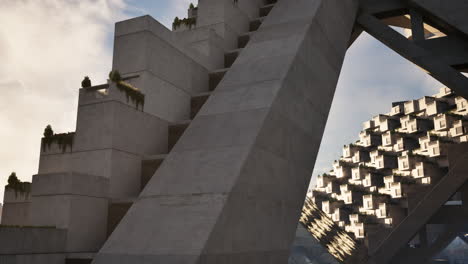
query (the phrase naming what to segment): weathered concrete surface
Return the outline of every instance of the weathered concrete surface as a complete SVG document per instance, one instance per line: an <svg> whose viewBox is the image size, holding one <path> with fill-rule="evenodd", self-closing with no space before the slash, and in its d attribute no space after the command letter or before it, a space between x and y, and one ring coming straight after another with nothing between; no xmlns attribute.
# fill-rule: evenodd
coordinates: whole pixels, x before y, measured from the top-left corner
<svg viewBox="0 0 468 264"><path fill-rule="evenodd" d="M24 192L19 192L12 189L6 187L4 193L4 197L3 214L0 220L2 225L26 226L30 224L30 219L29 215L31 202L30 197L30 193Z"/></svg>
<svg viewBox="0 0 468 264"><path fill-rule="evenodd" d="M143 156L167 152L168 123L157 116L138 110L133 106L126 103L125 93L119 92L115 84L111 84L109 88L109 96L98 101L90 101L82 100L78 108L77 127L72 153L67 166L60 166L60 163L52 163L44 164L47 160L56 161L68 153L53 153L41 156L41 161L44 165L40 166L40 173L46 173L75 172L109 178L110 182L109 197L116 198L137 197L140 192L140 180L138 176L141 172L141 160ZM80 93L80 100L85 99L88 92L82 89Z"/></svg>
<svg viewBox="0 0 468 264"><path fill-rule="evenodd" d="M58 252L90 252L97 251L106 239L109 180L103 177L73 173L58 173L54 174L44 174L33 176L31 215L31 222L36 226L50 226L62 229L66 229L66 234L64 243L64 250Z"/></svg>
<svg viewBox="0 0 468 264"><path fill-rule="evenodd" d="M357 9L357 0L295 0L279 2L187 130L97 256L93 263L218 263L287 263L300 212L313 168L341 67L348 44Z"/></svg>
<svg viewBox="0 0 468 264"><path fill-rule="evenodd" d="M173 33L149 16L144 16L117 23L114 44L113 68L123 74L137 74L141 76L132 83L145 94L145 112L171 122L189 119L190 111L190 99L192 95L203 92L208 90L205 84L208 80L208 70L194 59L204 55L188 56L197 52L193 50L187 51L175 36L179 35Z"/></svg>
<svg viewBox="0 0 468 264"><path fill-rule="evenodd" d="M41 254L60 253L65 251L66 238L66 230L62 229L48 228L20 228L0 227L0 256L9 255L36 254Z"/></svg>
<svg viewBox="0 0 468 264"><path fill-rule="evenodd" d="M64 262L65 254L27 254L25 255L0 255L0 263L5 264L63 264Z"/></svg>
<svg viewBox="0 0 468 264"><path fill-rule="evenodd" d="M249 5L244 4L247 1L240 1L240 4L236 4L230 0L203 0L199 2L199 11L197 21L197 27L202 28L209 28L214 30L224 41L224 46L226 50L236 49L236 41L238 36L248 30L249 23L260 6L258 5L260 1L256 0L252 0Z"/></svg>

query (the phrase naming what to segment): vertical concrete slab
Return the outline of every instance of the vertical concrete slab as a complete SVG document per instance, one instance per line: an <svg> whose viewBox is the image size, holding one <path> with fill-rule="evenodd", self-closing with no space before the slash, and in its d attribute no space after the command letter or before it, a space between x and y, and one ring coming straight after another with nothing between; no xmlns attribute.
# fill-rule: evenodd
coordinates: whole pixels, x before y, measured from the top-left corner
<svg viewBox="0 0 468 264"><path fill-rule="evenodd" d="M178 142L94 260L94 264L113 263L127 264L134 263L203 263L282 264L287 263L308 184L320 143L338 78L353 26L358 4L356 0L280 0L256 34Z"/></svg>

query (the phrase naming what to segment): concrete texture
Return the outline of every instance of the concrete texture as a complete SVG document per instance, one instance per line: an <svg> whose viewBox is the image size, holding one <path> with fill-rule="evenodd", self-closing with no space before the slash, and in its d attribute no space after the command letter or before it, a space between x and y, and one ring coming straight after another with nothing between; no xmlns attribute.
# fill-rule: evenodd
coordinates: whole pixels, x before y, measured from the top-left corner
<svg viewBox="0 0 468 264"><path fill-rule="evenodd" d="M22 255L0 255L0 263L5 264L63 264L64 262L65 254L24 254Z"/></svg>
<svg viewBox="0 0 468 264"><path fill-rule="evenodd" d="M92 252L98 250L106 238L108 200L109 180L103 177L94 176L74 173L62 173L60 174L49 174L35 175L33 179L32 193L31 222L38 226L50 226L62 229L66 229L66 235L65 248L66 252Z"/></svg>
<svg viewBox="0 0 468 264"><path fill-rule="evenodd" d="M64 170L105 177L110 179L110 187L109 194L112 198L135 197L140 193L141 160L143 156L163 153L167 153L168 122L145 112L139 111L133 107L118 101L111 100L98 103L86 104L79 106L78 113L77 128L73 150L68 170ZM63 167L59 166L56 170L49 169L45 172L64 172L57 170ZM110 90L116 90L115 86L110 86ZM62 156L68 154L57 154Z"/></svg>
<svg viewBox="0 0 468 264"><path fill-rule="evenodd" d="M3 204L1 222L2 225L6 225L25 226L30 225L30 211L31 199L30 193L23 192L19 192L5 187Z"/></svg>
<svg viewBox="0 0 468 264"><path fill-rule="evenodd" d="M116 24L116 34L114 46L114 54L113 69L119 70L123 74L132 74L137 73L142 76L136 82L136 87L140 88L146 97L145 111L162 119L172 122L179 120L189 119L190 109L190 99L192 95L206 91L207 69L194 59L203 55L198 54L193 58L189 55L196 52L192 48L189 53L169 30L149 16L145 16ZM177 112L170 111L177 108Z"/></svg>
<svg viewBox="0 0 468 264"><path fill-rule="evenodd" d="M110 179L110 185L109 196L113 198L136 197L140 191L141 160L143 156L163 153L167 153L168 122L158 117L143 111L141 107L137 109L134 103L127 99L125 93L118 90L115 84L111 83L94 89L81 89L78 111L77 127L72 148L68 148L64 151L54 144L42 151L39 166L39 174L74 172L105 177ZM131 80L127 82L135 82Z"/></svg>
<svg viewBox="0 0 468 264"><path fill-rule="evenodd" d="M44 254L46 254L63 252L65 248L66 234L66 230L62 229L48 228L22 228L0 227L0 259L6 255Z"/></svg>
<svg viewBox="0 0 468 264"><path fill-rule="evenodd" d="M246 47L169 155L96 257L93 263L142 263L146 262L179 263L285 263L288 259L301 208L325 124L357 9L357 1L345 1L296 0L279 2Z"/></svg>
<svg viewBox="0 0 468 264"><path fill-rule="evenodd" d="M236 41L239 36L248 30L249 24L251 17L255 15L255 11L258 11L258 5L256 9L256 3L258 4L258 0L251 1L251 4L247 5L245 0L237 3L237 4L230 0L203 0L199 2L199 10L197 22L197 26L200 28L209 28L214 30L224 41L224 46L225 50L236 49Z"/></svg>

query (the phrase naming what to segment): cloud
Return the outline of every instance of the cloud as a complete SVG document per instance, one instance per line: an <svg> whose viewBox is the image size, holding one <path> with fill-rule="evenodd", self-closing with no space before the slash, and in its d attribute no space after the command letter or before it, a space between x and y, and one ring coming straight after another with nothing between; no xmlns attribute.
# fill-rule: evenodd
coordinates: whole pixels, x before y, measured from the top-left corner
<svg viewBox="0 0 468 264"><path fill-rule="evenodd" d="M46 125L51 124L56 132L75 131L76 110L78 97L78 89L83 76L89 75L95 84L104 82L112 61L111 52L106 42L113 33L113 23L126 18L124 11L127 6L123 0L82 0L78 1L68 0L59 1L55 0L0 0L0 56L2 60L0 67L0 144L2 148L0 152L0 186L5 185L8 175L14 170L22 180L30 180L32 175L37 172L41 136ZM0 188L0 197L3 197L3 188Z"/></svg>
<svg viewBox="0 0 468 264"><path fill-rule="evenodd" d="M414 99L427 95L435 94L443 85L409 62L364 32L348 51L337 88L313 174L312 186L314 184L316 175L329 171L332 167L332 162L340 158L343 145L355 142L359 137L363 122L378 114L384 114L390 111L392 102Z"/></svg>

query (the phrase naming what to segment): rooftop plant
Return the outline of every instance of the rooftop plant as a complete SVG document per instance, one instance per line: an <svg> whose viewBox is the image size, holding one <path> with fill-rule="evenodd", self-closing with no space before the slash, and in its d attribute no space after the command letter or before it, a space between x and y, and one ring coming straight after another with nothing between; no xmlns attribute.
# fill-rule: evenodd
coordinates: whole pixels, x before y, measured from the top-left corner
<svg viewBox="0 0 468 264"><path fill-rule="evenodd" d="M182 25L186 25L190 29L194 26L196 25L196 21L197 21L195 17L191 18L188 18L180 19L177 17L176 16L173 22L173 28L174 30L178 28Z"/></svg>
<svg viewBox="0 0 468 264"><path fill-rule="evenodd" d="M49 125L48 124L44 131L44 136L42 139L42 145L43 151L44 151L52 145L52 143L57 143L62 150L62 152L65 152L68 145L71 149L73 147L74 137L75 133L70 133L54 134L54 132L51 126Z"/></svg>
<svg viewBox="0 0 468 264"><path fill-rule="evenodd" d="M54 134L53 130L51 126L52 125L47 125L45 129L43 134L45 138L49 138L53 136Z"/></svg>
<svg viewBox="0 0 468 264"><path fill-rule="evenodd" d="M88 88L92 86L91 83L91 81L88 76L85 76L82 82L81 83L82 88Z"/></svg>
<svg viewBox="0 0 468 264"><path fill-rule="evenodd" d="M137 110L141 104L143 108L144 107L145 99L145 95L137 88L126 82L122 80L120 73L116 70L114 70L109 73L109 78L112 82L116 83L117 88L122 92L126 93L127 103L130 99L133 103L137 104L136 105Z"/></svg>
<svg viewBox="0 0 468 264"><path fill-rule="evenodd" d="M23 182L17 178L17 177L15 172L12 172L9 177L8 179L8 183L6 186L7 189L11 189L14 190L16 195L19 193L24 193L29 194L30 190L30 183L28 182Z"/></svg>
<svg viewBox="0 0 468 264"><path fill-rule="evenodd" d="M172 23L173 29L174 29L178 28L181 24L181 20L176 16L174 19L173 24Z"/></svg>

